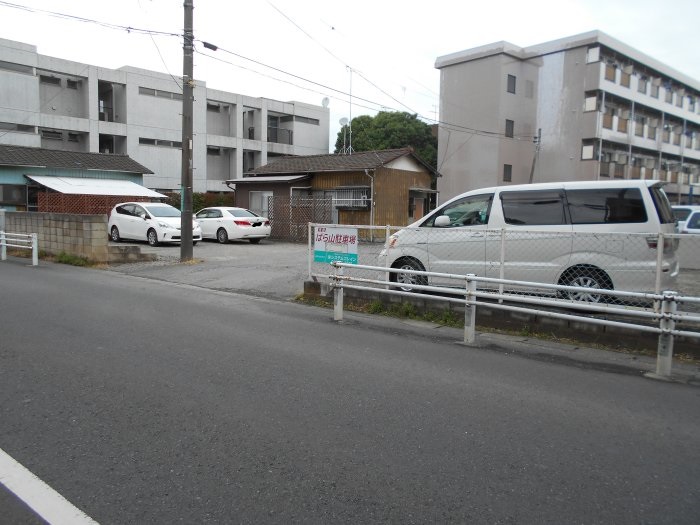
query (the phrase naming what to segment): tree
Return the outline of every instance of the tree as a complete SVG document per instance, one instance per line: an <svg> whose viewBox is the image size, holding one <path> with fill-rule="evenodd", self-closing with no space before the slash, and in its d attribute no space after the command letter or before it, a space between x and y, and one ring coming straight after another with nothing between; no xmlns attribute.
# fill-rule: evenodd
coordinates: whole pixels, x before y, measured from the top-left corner
<svg viewBox="0 0 700 525"><path fill-rule="evenodd" d="M437 162L437 138L433 136L432 131L429 125L418 119L417 115L404 112L380 112L375 116L362 115L352 119L352 151L368 151L412 147L417 155L430 166L436 167ZM339 131L335 147L335 153L341 153L344 147L350 147L350 128L346 125Z"/></svg>

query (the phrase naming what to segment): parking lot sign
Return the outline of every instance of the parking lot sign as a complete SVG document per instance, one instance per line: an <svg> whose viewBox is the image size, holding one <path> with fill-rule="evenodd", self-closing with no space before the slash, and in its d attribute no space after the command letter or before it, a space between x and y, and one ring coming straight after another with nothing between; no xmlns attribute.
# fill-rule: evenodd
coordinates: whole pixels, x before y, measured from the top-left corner
<svg viewBox="0 0 700 525"><path fill-rule="evenodd" d="M358 264L358 237L356 228L346 228L322 226L315 228L314 237L314 262L330 263L336 261L353 264Z"/></svg>

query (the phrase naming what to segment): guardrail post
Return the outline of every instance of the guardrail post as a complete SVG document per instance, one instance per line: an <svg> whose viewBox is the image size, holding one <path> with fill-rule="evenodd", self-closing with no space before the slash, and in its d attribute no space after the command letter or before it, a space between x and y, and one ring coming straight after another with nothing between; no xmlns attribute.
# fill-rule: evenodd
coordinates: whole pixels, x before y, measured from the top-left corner
<svg viewBox="0 0 700 525"><path fill-rule="evenodd" d="M386 255L384 259L384 267L389 269L389 246L390 238L389 240L390 234L390 225L386 225L385 228L384 252ZM390 275L388 272L384 272L384 279L389 281ZM389 289L389 285L385 285L383 289Z"/></svg>
<svg viewBox="0 0 700 525"><path fill-rule="evenodd" d="M343 267L336 267L336 285L334 291L334 321L343 321L344 297L344 290L342 287L343 281L342 283L343 273Z"/></svg>
<svg viewBox="0 0 700 525"><path fill-rule="evenodd" d="M466 293L467 304L465 306L464 333L464 344L470 344L474 343L475 339L476 302L476 297L474 294L476 291L476 281L472 280L475 274L467 274Z"/></svg>
<svg viewBox="0 0 700 525"><path fill-rule="evenodd" d="M6 238L5 231L0 231L0 260L4 261L7 259Z"/></svg>
<svg viewBox="0 0 700 525"><path fill-rule="evenodd" d="M675 327L675 321L672 316L676 313L677 309L676 292L668 291L664 291L661 307L661 313L660 328L662 331L659 336L657 354L656 375L663 378L669 378L671 374L674 338L671 332Z"/></svg>
<svg viewBox="0 0 700 525"><path fill-rule="evenodd" d="M31 234L32 248L32 265L34 266L38 266L38 236L35 232Z"/></svg>

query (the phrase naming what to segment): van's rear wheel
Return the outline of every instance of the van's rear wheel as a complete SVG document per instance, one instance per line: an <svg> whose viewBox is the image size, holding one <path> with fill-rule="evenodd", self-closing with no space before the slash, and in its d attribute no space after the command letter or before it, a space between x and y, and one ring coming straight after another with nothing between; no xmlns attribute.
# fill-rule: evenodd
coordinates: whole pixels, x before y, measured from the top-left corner
<svg viewBox="0 0 700 525"><path fill-rule="evenodd" d="M428 284L426 276L419 275L396 272L397 273L392 272L389 277L389 281L397 283L396 287L403 291L409 291L420 292L420 290L413 289L409 286L400 286L403 285L426 285ZM418 260L410 258L404 258L402 259L398 259L392 266L392 268L419 271L425 271L424 267Z"/></svg>
<svg viewBox="0 0 700 525"><path fill-rule="evenodd" d="M613 289L612 281L605 271L597 267L590 265L578 265L566 270L560 279L558 284L577 287L594 289ZM603 294L598 294L591 291L564 291L562 296L573 301L596 303L605 302L610 297Z"/></svg>

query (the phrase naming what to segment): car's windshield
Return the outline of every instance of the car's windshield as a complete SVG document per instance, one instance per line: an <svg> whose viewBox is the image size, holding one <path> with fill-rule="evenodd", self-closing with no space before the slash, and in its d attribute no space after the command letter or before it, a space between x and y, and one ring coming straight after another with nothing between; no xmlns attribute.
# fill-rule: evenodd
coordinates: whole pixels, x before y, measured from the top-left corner
<svg viewBox="0 0 700 525"><path fill-rule="evenodd" d="M682 221L686 220L692 210L685 208L674 208L673 211L674 216L676 220L681 221Z"/></svg>
<svg viewBox="0 0 700 525"><path fill-rule="evenodd" d="M258 217L258 215L248 210L244 209L227 209L228 213L229 213L235 217Z"/></svg>
<svg viewBox="0 0 700 525"><path fill-rule="evenodd" d="M152 216L157 217L180 217L181 213L178 209L168 206L144 206Z"/></svg>

